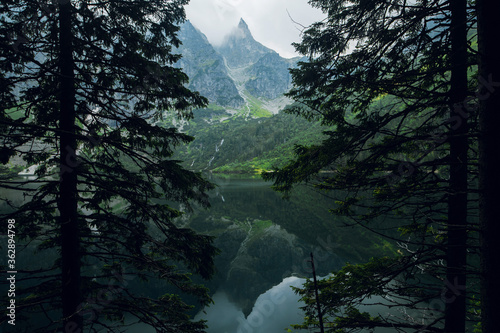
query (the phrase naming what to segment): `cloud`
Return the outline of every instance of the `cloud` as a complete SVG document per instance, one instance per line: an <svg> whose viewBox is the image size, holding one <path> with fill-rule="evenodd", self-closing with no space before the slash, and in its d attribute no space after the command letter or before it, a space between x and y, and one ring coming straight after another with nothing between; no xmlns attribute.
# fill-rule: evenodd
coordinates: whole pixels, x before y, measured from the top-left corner
<svg viewBox="0 0 500 333"><path fill-rule="evenodd" d="M213 296L214 304L198 314L194 319L197 320L202 319L207 320L208 329L207 333L247 333L270 332L282 332L292 324L298 324L302 322L304 314L299 307L304 305L299 302L299 296L295 294L290 286L300 287L306 280L293 277L287 277L279 284L270 289L258 297L251 312L246 318L241 310L235 305L229 301L227 295L222 292L218 292Z"/></svg>
<svg viewBox="0 0 500 333"><path fill-rule="evenodd" d="M311 7L306 0L191 0L186 9L188 19L207 36L210 42L216 45L221 43L224 37L228 33L236 26L241 18L245 20L255 39L266 46L273 49L285 57L292 57L297 55L291 43L300 41L300 34L301 26L293 22L290 16L297 22L305 26L324 18L324 14L320 11Z"/></svg>

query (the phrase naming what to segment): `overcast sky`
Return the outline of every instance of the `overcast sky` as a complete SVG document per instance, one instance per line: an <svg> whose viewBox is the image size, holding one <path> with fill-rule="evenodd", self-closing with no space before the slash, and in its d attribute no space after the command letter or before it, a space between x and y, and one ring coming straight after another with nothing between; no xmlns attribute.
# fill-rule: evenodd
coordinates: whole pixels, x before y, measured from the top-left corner
<svg viewBox="0 0 500 333"><path fill-rule="evenodd" d="M191 0L186 9L187 17L193 25L203 32L212 44L219 44L226 34L239 23L240 18L243 18L248 25L253 36L257 41L278 52L282 57L289 58L296 56L295 49L290 44L294 42L300 42L300 26L293 22L290 18L305 26L320 20L324 17L321 11L310 6L307 0Z"/></svg>

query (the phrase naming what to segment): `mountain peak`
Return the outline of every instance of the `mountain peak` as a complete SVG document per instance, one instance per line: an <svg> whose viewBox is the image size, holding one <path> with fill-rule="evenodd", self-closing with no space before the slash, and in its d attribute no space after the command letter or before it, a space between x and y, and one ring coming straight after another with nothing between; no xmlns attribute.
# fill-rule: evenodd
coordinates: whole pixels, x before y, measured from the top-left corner
<svg viewBox="0 0 500 333"><path fill-rule="evenodd" d="M183 44L191 42L195 43L208 44L209 44L209 42L205 35L197 28L194 26L190 20L187 20L181 24L180 27L180 31L178 32L178 36L180 40L181 40Z"/></svg>
<svg viewBox="0 0 500 333"><path fill-rule="evenodd" d="M244 18L240 18L240 20L238 26L239 29L249 30L247 23L242 19Z"/></svg>
<svg viewBox="0 0 500 333"><path fill-rule="evenodd" d="M218 51L223 55L227 62L227 65L231 68L239 68L254 64L265 54L273 53L275 52L261 44L254 39L246 22L241 18L237 27L233 28L232 32L226 36L223 43L218 47Z"/></svg>
<svg viewBox="0 0 500 333"><path fill-rule="evenodd" d="M246 39L252 39L253 41L253 37L247 24L243 19L244 18L240 18L240 20L238 24L227 37L229 38Z"/></svg>

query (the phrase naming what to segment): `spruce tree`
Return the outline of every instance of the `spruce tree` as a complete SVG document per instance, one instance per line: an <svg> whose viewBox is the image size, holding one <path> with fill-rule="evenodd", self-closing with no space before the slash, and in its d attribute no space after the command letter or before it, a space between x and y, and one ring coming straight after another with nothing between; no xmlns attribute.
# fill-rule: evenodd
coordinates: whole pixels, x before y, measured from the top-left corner
<svg viewBox="0 0 500 333"><path fill-rule="evenodd" d="M297 183L307 181L319 190L328 192L336 201L332 211L351 217L356 224L380 233L370 222L376 218L400 219L392 224L403 236L390 235L400 246L402 255L392 259L378 258L363 265L349 266L323 283L324 311L330 315L332 329L353 329L365 327L390 327L430 331L465 332L467 296L466 277L471 268L466 261L468 247L475 239L467 239L473 229L470 209L468 185L472 180L474 153L469 147L473 142L473 129L467 123L474 107L473 84L468 82L467 70L474 71L475 55L470 46L474 37L474 15L467 1L317 1L309 2L322 10L328 17L305 30L302 41L295 48L310 59L291 71L296 86L287 94L297 102L287 111L311 119L315 119L332 128L325 133L329 136L321 145L297 148L297 159L287 166L267 175L267 179L274 179L276 189L287 192ZM373 295L386 296L385 306L412 309L414 316L371 317L355 309ZM301 291L307 303L311 285ZM434 299L440 302L438 309L430 309ZM314 317L309 317L306 326L314 324ZM315 308L308 305L307 309L313 313Z"/></svg>
<svg viewBox="0 0 500 333"><path fill-rule="evenodd" d="M13 177L5 172L2 176L2 225L6 231L7 220L15 220L18 249L16 305L17 331L42 332L120 331L130 323L142 322L152 326L159 332L203 332L204 323L191 321L188 313L192 307L178 293L202 305L210 301L207 290L190 279L192 273L208 279L213 273L213 256L217 253L211 238L177 226L173 221L194 204L208 206L206 191L213 187L201 175L185 170L171 157L176 146L194 139L166 125L174 117L190 119L192 107L205 106L206 99L186 88L187 76L172 65L180 58L171 51L180 44L176 34L185 16L183 7L189 1L181 0L113 1L97 2L62 0L57 2L29 1L3 1L0 10L0 66L1 70L0 117L1 163L22 159L25 165L36 168L34 179ZM146 281L162 287L161 293L141 291ZM44 261L24 265L32 254ZM17 202L10 195L24 193L24 200ZM7 318L2 318L2 330L7 327Z"/></svg>

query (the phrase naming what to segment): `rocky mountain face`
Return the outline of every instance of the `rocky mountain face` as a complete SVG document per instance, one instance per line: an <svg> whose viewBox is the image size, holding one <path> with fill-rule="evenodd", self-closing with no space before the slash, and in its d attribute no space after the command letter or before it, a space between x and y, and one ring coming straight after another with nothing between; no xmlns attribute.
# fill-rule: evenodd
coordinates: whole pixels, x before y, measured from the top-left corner
<svg viewBox="0 0 500 333"><path fill-rule="evenodd" d="M188 21L182 25L179 34L182 44L176 52L182 54L182 58L176 65L184 70L190 79L189 88L198 91L204 96L208 98L211 104L238 114L242 113L249 117L257 118L263 114L264 109L269 114L275 114L291 101L282 96L291 88L291 78L288 69L295 66L298 59L283 59L279 54L256 41L253 37L245 21L241 19L238 25L226 36L222 45L215 47L211 45L205 35L197 29Z"/></svg>
<svg viewBox="0 0 500 333"><path fill-rule="evenodd" d="M295 67L296 61L293 59L285 59L279 56L275 51L264 55L255 63L248 68L246 72L249 78L245 83L245 87L252 95L264 97L268 99L276 99L291 88L291 76L287 69Z"/></svg>
<svg viewBox="0 0 500 333"><path fill-rule="evenodd" d="M202 95L209 99L210 103L226 107L238 109L244 104L244 100L240 95L233 80L229 75L223 58L212 46L208 41L205 35L198 30L188 21L180 27L179 37L183 43L176 52L182 54L182 58L176 65L184 70L190 79L189 86L191 90L199 91Z"/></svg>
<svg viewBox="0 0 500 333"><path fill-rule="evenodd" d="M193 170L214 170L218 172L254 172L258 170L268 170L289 160L293 154L295 144L307 144L319 139L315 127L303 119L278 113L293 101L282 95L291 89L292 82L289 68L295 67L299 58L285 59L276 52L262 45L254 39L245 21L241 20L237 27L230 31L221 45L213 46L202 32L197 29L188 21L180 27L179 37L183 44L175 51L183 56L176 65L184 70L189 77L189 88L199 92L210 100L207 108L194 110L194 119L187 121L178 120L173 117L166 117L166 126L175 126L180 130L196 138L190 145L184 146L176 152L176 158L183 161L186 167Z"/></svg>

